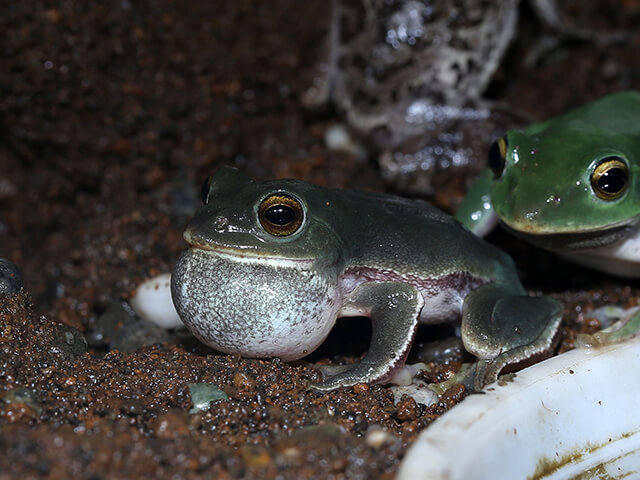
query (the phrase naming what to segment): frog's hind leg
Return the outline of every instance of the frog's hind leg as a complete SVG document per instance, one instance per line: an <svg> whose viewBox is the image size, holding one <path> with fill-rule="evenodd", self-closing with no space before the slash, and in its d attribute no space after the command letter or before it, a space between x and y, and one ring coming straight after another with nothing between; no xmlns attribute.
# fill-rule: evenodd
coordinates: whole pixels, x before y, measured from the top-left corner
<svg viewBox="0 0 640 480"><path fill-rule="evenodd" d="M499 373L505 366L545 357L550 354L556 342L563 311L561 303L550 297L531 297L526 295L519 285L488 284L474 290L466 296L463 306L461 332L464 348L478 358L473 386L476 391L497 379Z"/></svg>
<svg viewBox="0 0 640 480"><path fill-rule="evenodd" d="M403 365L414 338L418 323L418 317L424 303L423 299L416 287L405 283L393 282L368 282L359 286L347 296L340 316L368 316L372 323L372 336L369 350L360 363L332 368L318 368L326 376L323 382L309 385L312 390L327 391L337 388L350 386L360 383L382 383L390 379L396 370Z"/></svg>

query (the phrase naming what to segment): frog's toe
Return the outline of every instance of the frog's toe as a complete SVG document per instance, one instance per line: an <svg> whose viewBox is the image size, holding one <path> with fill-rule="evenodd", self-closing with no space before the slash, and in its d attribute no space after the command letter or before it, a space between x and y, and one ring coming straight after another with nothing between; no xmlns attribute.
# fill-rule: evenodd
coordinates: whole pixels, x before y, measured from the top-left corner
<svg viewBox="0 0 640 480"><path fill-rule="evenodd" d="M315 365L314 368L318 369L323 377L323 381L309 384L309 389L324 392L333 390L342 387L349 387L361 383L374 383L379 376L384 376L385 372L381 371L379 366L372 365L368 365L364 363L336 366Z"/></svg>
<svg viewBox="0 0 640 480"><path fill-rule="evenodd" d="M343 373L349 370L353 366L349 365L332 365L314 364L310 364L311 367L319 371L324 381L330 378Z"/></svg>

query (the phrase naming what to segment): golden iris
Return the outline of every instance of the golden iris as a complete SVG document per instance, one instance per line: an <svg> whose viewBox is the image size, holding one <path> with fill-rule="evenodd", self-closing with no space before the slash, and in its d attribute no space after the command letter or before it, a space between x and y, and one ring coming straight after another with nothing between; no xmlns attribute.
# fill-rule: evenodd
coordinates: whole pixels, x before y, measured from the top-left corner
<svg viewBox="0 0 640 480"><path fill-rule="evenodd" d="M625 192L629 182L629 170L625 161L619 157L613 156L605 158L597 164L591 176L591 184L594 191L599 198L606 200L613 200L618 198Z"/></svg>
<svg viewBox="0 0 640 480"><path fill-rule="evenodd" d="M278 193L265 198L261 203L258 210L258 214L259 220L263 228L270 234L276 236L289 236L296 232L302 224L304 213L301 202L293 196Z"/></svg>

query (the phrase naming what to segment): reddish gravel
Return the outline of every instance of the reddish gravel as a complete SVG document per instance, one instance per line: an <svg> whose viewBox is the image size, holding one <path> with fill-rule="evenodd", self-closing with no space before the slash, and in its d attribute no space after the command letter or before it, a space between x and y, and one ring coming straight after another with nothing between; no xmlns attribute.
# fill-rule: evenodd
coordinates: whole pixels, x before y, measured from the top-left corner
<svg viewBox="0 0 640 480"><path fill-rule="evenodd" d="M314 115L301 109L299 99L309 82L328 24L328 1L261 1L208 2L157 0L109 2L49 2L26 0L5 5L0 23L0 255L19 265L28 294L0 299L0 479L135 478L392 478L407 447L428 424L464 397L464 392L454 387L440 404L428 408L405 396L395 407L389 388L365 385L321 395L306 390L306 382L316 375L310 368L273 361L247 360L218 354L179 334L161 343L126 353L105 347L123 324L117 318L103 340L92 340L109 307L127 296L144 277L169 270L184 245L180 232L198 202L199 185L218 165L233 164L255 178L294 177L326 185L383 191L375 164L325 150L322 133L336 119L333 111ZM541 119L614 90L640 87L640 11L633 1L618 2L614 11L603 1L569 2L577 13L583 4L592 28L630 31L628 40L611 46L575 42L562 45L531 69L522 62L541 28L525 3L518 36L490 89L490 96ZM581 314L606 303L637 304L639 282L612 278L572 266L499 232L489 238L513 254L528 288L552 294L566 303L566 325L560 350L569 349L577 331L594 331L599 325ZM207 411L191 414L189 383L210 382L228 394L228 400L216 400ZM314 360L334 361L358 355L337 332ZM450 210L461 200L465 178L443 182L434 202ZM446 375L446 367L438 366L434 375ZM88 349L81 332L91 341Z"/></svg>

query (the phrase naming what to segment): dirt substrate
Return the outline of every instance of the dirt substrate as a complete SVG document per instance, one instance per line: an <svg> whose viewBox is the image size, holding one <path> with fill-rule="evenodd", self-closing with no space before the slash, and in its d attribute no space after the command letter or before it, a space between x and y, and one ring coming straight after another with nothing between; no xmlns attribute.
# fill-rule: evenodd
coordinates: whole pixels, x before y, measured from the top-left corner
<svg viewBox="0 0 640 480"><path fill-rule="evenodd" d="M0 478L392 478L406 449L428 424L464 397L462 389L452 388L440 404L428 408L405 396L396 406L388 387L365 385L321 395L305 389L317 374L307 366L218 355L184 334L142 330L121 305L143 278L169 270L184 245L180 232L198 203L200 182L223 163L237 166L256 179L294 177L329 186L385 190L374 163L325 150L322 138L325 128L336 120L332 111L315 114L302 110L299 99L309 82L329 21L328 1L173 2L169 0L131 2L41 2L26 0L3 5L0 19L0 255L19 265L27 293L0 298ZM542 29L525 3L521 16L519 34L489 91L492 97L540 119L618 89L640 89L639 32L640 10L633 1L617 2L614 10L604 2L584 2L592 29L628 31L626 40L610 46L585 41L564 43L532 68L522 61ZM599 325L582 314L604 304L636 305L640 291L638 281L618 279L575 267L499 232L489 238L513 254L527 288L553 295L566 303L562 351L570 347L577 331L593 331ZM355 360L364 347L344 341L360 332L338 329L313 361ZM189 384L214 384L226 397L195 413ZM433 202L444 208L455 208L466 179L443 182ZM436 374L446 375L449 367L436 367Z"/></svg>

